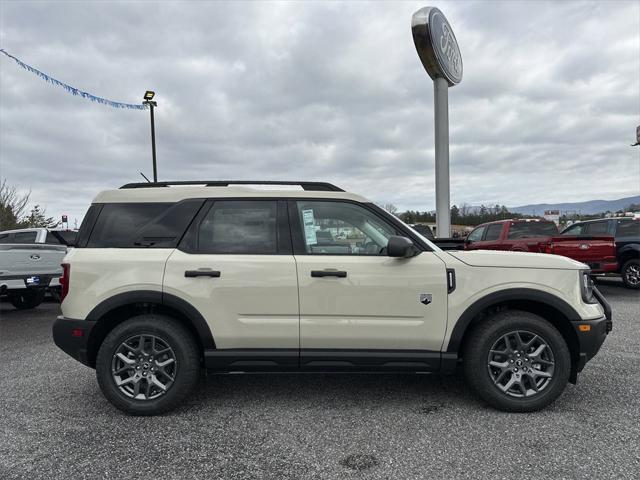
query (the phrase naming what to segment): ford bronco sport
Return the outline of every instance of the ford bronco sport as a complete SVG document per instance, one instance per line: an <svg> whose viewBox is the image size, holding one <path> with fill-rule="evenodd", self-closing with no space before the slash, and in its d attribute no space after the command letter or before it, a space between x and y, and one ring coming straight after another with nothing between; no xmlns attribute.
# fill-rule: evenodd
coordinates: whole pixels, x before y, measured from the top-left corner
<svg viewBox="0 0 640 480"><path fill-rule="evenodd" d="M75 247L64 259L62 314L53 325L54 341L63 351L96 371L97 381L106 398L125 412L144 416L169 411L188 397L198 380L202 367L218 372L335 371L453 372L460 363L471 388L490 405L506 411L534 411L552 403L598 351L612 325L609 304L592 284L586 265L561 256L520 252L443 251L402 222L365 199L323 182L236 182L216 181L131 184L98 194L84 218ZM288 186L278 190L249 187L269 183Z"/></svg>

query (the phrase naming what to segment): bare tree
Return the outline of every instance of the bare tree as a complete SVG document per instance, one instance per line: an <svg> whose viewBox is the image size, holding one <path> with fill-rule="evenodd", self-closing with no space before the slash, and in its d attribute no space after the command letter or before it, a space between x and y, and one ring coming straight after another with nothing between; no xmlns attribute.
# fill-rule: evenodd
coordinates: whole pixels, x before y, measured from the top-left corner
<svg viewBox="0 0 640 480"><path fill-rule="evenodd" d="M470 207L465 201L459 208L459 212L461 217L463 217L467 216L470 212Z"/></svg>
<svg viewBox="0 0 640 480"><path fill-rule="evenodd" d="M388 212L394 215L395 215L398 210L398 209L394 204L388 203L386 204L384 204L383 208Z"/></svg>
<svg viewBox="0 0 640 480"><path fill-rule="evenodd" d="M3 230L15 228L18 226L20 221L25 215L31 192L23 194L18 192L16 188L7 184L4 178L0 184L0 229Z"/></svg>

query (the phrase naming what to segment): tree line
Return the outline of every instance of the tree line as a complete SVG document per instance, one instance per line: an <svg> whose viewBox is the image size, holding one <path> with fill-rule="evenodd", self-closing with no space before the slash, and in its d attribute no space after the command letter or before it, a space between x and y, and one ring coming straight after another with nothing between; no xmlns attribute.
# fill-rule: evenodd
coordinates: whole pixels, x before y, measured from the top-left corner
<svg viewBox="0 0 640 480"><path fill-rule="evenodd" d="M472 207L466 204L463 204L459 207L454 204L451 208L451 223L456 225L475 226L487 222L498 220L517 218L529 218L526 215L510 212L506 206L502 205ZM428 211L422 212L410 210L396 215L406 223L412 224L417 223L435 223L436 216L434 211Z"/></svg>
<svg viewBox="0 0 640 480"><path fill-rule="evenodd" d="M7 184L4 178L0 184L0 231L23 228L31 228L40 227L53 228L60 224L51 217L46 217L46 210L37 204L29 209L30 198L31 192L21 193L14 187Z"/></svg>

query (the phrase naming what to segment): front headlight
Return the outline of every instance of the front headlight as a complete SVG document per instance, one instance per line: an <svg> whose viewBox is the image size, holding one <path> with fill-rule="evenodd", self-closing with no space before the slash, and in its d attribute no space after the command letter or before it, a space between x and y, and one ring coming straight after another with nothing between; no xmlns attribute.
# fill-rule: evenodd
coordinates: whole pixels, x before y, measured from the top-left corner
<svg viewBox="0 0 640 480"><path fill-rule="evenodd" d="M593 280L590 275L590 270L585 270L580 272L580 282L582 298L585 303L590 304L594 304L598 302L593 293L594 285Z"/></svg>

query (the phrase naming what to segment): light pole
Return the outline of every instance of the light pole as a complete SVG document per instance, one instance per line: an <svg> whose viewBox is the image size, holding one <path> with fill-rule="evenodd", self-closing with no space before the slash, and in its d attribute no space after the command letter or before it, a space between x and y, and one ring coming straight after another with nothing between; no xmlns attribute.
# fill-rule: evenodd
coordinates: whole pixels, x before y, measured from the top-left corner
<svg viewBox="0 0 640 480"><path fill-rule="evenodd" d="M146 91L143 98L143 104L149 106L150 110L151 126L152 154L153 170L153 181L157 183L157 168L156 157L155 134L154 111L154 107L157 107L157 102L153 101L154 96L156 92L150 91Z"/></svg>
<svg viewBox="0 0 640 480"><path fill-rule="evenodd" d="M412 34L418 55L426 71L433 81L434 87L435 160L436 206L436 237L449 237L451 233L449 153L448 89L461 82L463 69L461 54L453 30L442 12L436 8L426 7L415 12L412 18Z"/></svg>

